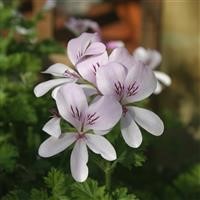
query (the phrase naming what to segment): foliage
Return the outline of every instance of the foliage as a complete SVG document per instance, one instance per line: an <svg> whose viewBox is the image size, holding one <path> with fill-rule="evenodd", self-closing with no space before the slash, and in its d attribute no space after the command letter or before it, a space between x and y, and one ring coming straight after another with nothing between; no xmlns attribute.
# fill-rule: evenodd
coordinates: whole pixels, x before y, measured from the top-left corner
<svg viewBox="0 0 200 200"><path fill-rule="evenodd" d="M172 186L166 188L166 197L169 196L167 197L171 196L170 200L171 199L188 199L195 200L199 198L200 196L200 164L198 164L196 165L187 171L181 174L173 181Z"/></svg>
<svg viewBox="0 0 200 200"><path fill-rule="evenodd" d="M200 164L199 164L195 166L187 172L182 174L176 179L175 178L174 184L179 191L181 191L185 198L197 198L200 194ZM184 189L182 188L188 188L186 189L182 190Z"/></svg>
<svg viewBox="0 0 200 200"><path fill-rule="evenodd" d="M119 188L115 190L112 195L113 195L113 199L124 200L140 200L133 194L126 194L128 193L127 188Z"/></svg>
<svg viewBox="0 0 200 200"><path fill-rule="evenodd" d="M72 187L72 197L75 199L85 200L84 199L92 200L96 199L97 200L104 200L102 199L108 200L110 199L108 195L105 191L105 186L103 186L99 187L96 181L94 181L90 179L88 179L84 184L78 183L74 183Z"/></svg>
<svg viewBox="0 0 200 200"><path fill-rule="evenodd" d="M10 144L4 143L5 144L0 143L1 147L0 145L0 165L2 169L7 171L11 171L15 168L16 160L18 156L18 152L15 146Z"/></svg>
<svg viewBox="0 0 200 200"><path fill-rule="evenodd" d="M40 137L41 127L49 115L46 109L41 109L44 105L48 108L50 105L49 101L43 99L36 101L32 91L33 86L38 82L38 77L43 61L48 59L49 53L58 52L63 52L63 48L52 40L38 41L35 28L39 19L38 15L29 20L24 18L16 9L18 5L16 1L0 1L0 78L1 82L0 87L0 130L1 128L0 137L0 196L6 193L11 188L16 185L20 182L22 184L35 179L36 174L42 173L42 166L40 161L37 166L33 164L37 158L36 150L41 140ZM10 198L16 199L21 193L19 189L10 193ZM18 27L26 29L31 29L25 35L18 32ZM41 171L36 170L40 165ZM35 191L32 196L36 195Z"/></svg>
<svg viewBox="0 0 200 200"><path fill-rule="evenodd" d="M54 168L53 168L49 171L48 176L44 178L45 186L43 189L32 189L30 193L26 192L27 191L16 190L11 192L2 199L3 200L15 200L22 199L27 200L25 199L38 200L38 199L45 200L99 200L139 200L132 194L128 194L128 193L126 188L118 188L111 194L110 194L106 191L105 186L99 186L97 182L89 178L86 182L82 183L74 183L71 178L67 176L62 172Z"/></svg>
<svg viewBox="0 0 200 200"><path fill-rule="evenodd" d="M45 182L47 186L51 191L51 195L52 199L64 199L64 197L66 193L66 187L65 187L67 184L65 175L61 172L56 170L57 169L53 169L48 173L48 177L45 178Z"/></svg>

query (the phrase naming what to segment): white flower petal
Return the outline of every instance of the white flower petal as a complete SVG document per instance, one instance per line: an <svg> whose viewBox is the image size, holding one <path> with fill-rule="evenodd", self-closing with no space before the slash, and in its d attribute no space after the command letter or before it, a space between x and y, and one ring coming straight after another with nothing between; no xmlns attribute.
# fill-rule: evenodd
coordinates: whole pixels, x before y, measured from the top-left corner
<svg viewBox="0 0 200 200"><path fill-rule="evenodd" d="M155 69L156 67L160 65L162 58L161 54L157 51L155 50L150 50L149 48L148 52L149 60L149 64L148 65L152 68L150 69Z"/></svg>
<svg viewBox="0 0 200 200"><path fill-rule="evenodd" d="M61 77L65 77L64 74L66 70L69 70L75 72L73 69L65 65L60 63L57 63L52 65L44 71L41 73L45 73L50 74L54 76Z"/></svg>
<svg viewBox="0 0 200 200"><path fill-rule="evenodd" d="M66 27L76 34L79 35L84 32L86 32L89 28L93 30L95 32L99 32L100 30L99 25L94 21L86 19L78 19L71 17L65 24Z"/></svg>
<svg viewBox="0 0 200 200"><path fill-rule="evenodd" d="M106 51L106 47L103 43L99 42L92 42L94 43L90 43L92 44L87 48L85 52L85 56L96 55L98 55L104 53Z"/></svg>
<svg viewBox="0 0 200 200"><path fill-rule="evenodd" d="M154 94L158 94L161 93L161 92L163 88L159 81L157 81L157 85L155 90L154 93Z"/></svg>
<svg viewBox="0 0 200 200"><path fill-rule="evenodd" d="M100 130L104 130L112 128L119 120L121 116L122 112L122 110L121 106L117 100L116 100L111 96L104 96L102 97L94 103L90 105L88 109L84 127L87 131L89 129Z"/></svg>
<svg viewBox="0 0 200 200"><path fill-rule="evenodd" d="M147 63L148 59L148 54L146 49L142 47L140 47L136 48L133 52L133 56L135 60L136 59L142 61L143 63Z"/></svg>
<svg viewBox="0 0 200 200"><path fill-rule="evenodd" d="M97 56L92 56L88 58L77 64L77 66L76 66L78 71L84 79L94 84L96 84L96 73L101 66L106 64L108 61L108 57L107 52L106 52L102 54Z"/></svg>
<svg viewBox="0 0 200 200"><path fill-rule="evenodd" d="M119 63L127 68L129 68L133 67L133 63L132 58L133 60L132 56L125 47L119 47L121 48L117 48L113 50L109 57L109 61L112 61L119 62Z"/></svg>
<svg viewBox="0 0 200 200"><path fill-rule="evenodd" d="M68 42L67 51L68 56L73 65L75 65L86 55L86 51L88 56L89 55L96 55L100 53L104 53L102 52L102 48L99 49L99 52L98 50L99 46L98 44L91 47L91 48L87 53L87 50L93 42L95 42L99 40L99 38L97 34L87 33L83 33L78 37L73 39ZM90 50L93 50L94 52L94 53L91 51Z"/></svg>
<svg viewBox="0 0 200 200"><path fill-rule="evenodd" d="M156 78L166 86L170 86L172 82L171 78L165 73L163 72L158 71L154 71Z"/></svg>
<svg viewBox="0 0 200 200"><path fill-rule="evenodd" d="M41 144L39 148L38 152L41 157L50 157L55 155L63 151L75 141L76 139L77 134L75 133L65 133L67 134L63 134L58 138L56 138L52 136L50 137Z"/></svg>
<svg viewBox="0 0 200 200"><path fill-rule="evenodd" d="M127 88L132 86L133 85L135 86L133 87L138 87L138 88L133 95L128 96L125 100L129 103L139 101L144 99L151 95L155 90L157 84L157 80L151 68L144 66L146 65L139 64L134 66L128 71L128 74L126 78L126 86Z"/></svg>
<svg viewBox="0 0 200 200"><path fill-rule="evenodd" d="M85 24L80 20L82 19L77 19L73 17L68 18L70 19L65 23L65 26L77 35L79 35L84 32L86 31L86 27Z"/></svg>
<svg viewBox="0 0 200 200"><path fill-rule="evenodd" d="M97 135L104 135L109 133L112 129L108 129L106 130L93 130L93 132Z"/></svg>
<svg viewBox="0 0 200 200"><path fill-rule="evenodd" d="M63 86L61 85L62 86L57 86L57 87L53 89L51 95L54 100L56 99L56 97L58 90Z"/></svg>
<svg viewBox="0 0 200 200"><path fill-rule="evenodd" d="M60 79L55 79L43 82L35 86L34 91L34 93L36 97L40 97L47 93L47 92L53 88L62 84L71 82L73 81L72 79L64 78L58 78Z"/></svg>
<svg viewBox="0 0 200 200"><path fill-rule="evenodd" d="M149 49L145 49L142 47L140 47L136 49L133 53L133 57L138 60L139 60L145 64L146 65L147 65L152 69L156 68L160 63L162 59L162 57L161 55L158 51Z"/></svg>
<svg viewBox="0 0 200 200"><path fill-rule="evenodd" d="M116 157L116 152L114 148L109 141L102 136L98 135L86 134L86 142L88 146L94 153L99 154L105 159L111 161L115 160L117 156Z"/></svg>
<svg viewBox="0 0 200 200"><path fill-rule="evenodd" d="M121 126L121 132L123 137L125 141L130 147L137 148L141 145L142 141L142 135L140 130L136 123L135 123L133 118L130 114L128 110L126 114L126 115L122 117L120 122Z"/></svg>
<svg viewBox="0 0 200 200"><path fill-rule="evenodd" d="M87 179L88 175L88 169L87 165L88 159L88 153L85 141L83 140L85 139L78 139L72 151L70 161L70 166L72 175L75 180L79 182L83 182Z"/></svg>
<svg viewBox="0 0 200 200"><path fill-rule="evenodd" d="M89 28L93 30L95 32L100 32L100 28L97 22L87 19L85 19L81 21L84 21L85 25L87 28L88 29Z"/></svg>
<svg viewBox="0 0 200 200"><path fill-rule="evenodd" d="M115 85L115 84L119 82L123 84L125 80L126 76L126 69L120 64L116 62L110 62L101 68L97 71L96 76L97 86L100 91L104 95L112 95L116 97L117 100L118 98L118 96L115 91L116 90Z"/></svg>
<svg viewBox="0 0 200 200"><path fill-rule="evenodd" d="M57 117L54 117L48 121L43 127L42 130L49 134L50 135L57 138L61 135L61 131L60 122L61 118Z"/></svg>
<svg viewBox="0 0 200 200"><path fill-rule="evenodd" d="M164 125L162 121L159 117L159 116L154 113L153 112L142 108L136 107L130 107L128 108L137 124L138 124L148 132L152 134L152 135L159 136L163 133L164 129Z"/></svg>
<svg viewBox="0 0 200 200"><path fill-rule="evenodd" d="M72 39L68 42L67 49L67 54L69 58L73 65L77 65L76 64L84 55L84 53L86 49L89 45L91 41L91 36L92 38L93 34L87 33L82 33L79 37Z"/></svg>
<svg viewBox="0 0 200 200"><path fill-rule="evenodd" d="M57 107L60 115L67 121L69 122L80 131L83 121L85 117L85 111L87 110L88 106L86 97L82 88L78 85L73 83L70 83L63 86L57 91L56 98L55 97Z"/></svg>
<svg viewBox="0 0 200 200"><path fill-rule="evenodd" d="M113 49L121 47L124 47L125 45L123 41L119 40L113 40L115 41L110 41L106 43L107 48L109 49Z"/></svg>
<svg viewBox="0 0 200 200"><path fill-rule="evenodd" d="M80 84L81 88L83 89L85 94L87 97L97 94L99 92L96 90L97 89L92 86L87 84Z"/></svg>

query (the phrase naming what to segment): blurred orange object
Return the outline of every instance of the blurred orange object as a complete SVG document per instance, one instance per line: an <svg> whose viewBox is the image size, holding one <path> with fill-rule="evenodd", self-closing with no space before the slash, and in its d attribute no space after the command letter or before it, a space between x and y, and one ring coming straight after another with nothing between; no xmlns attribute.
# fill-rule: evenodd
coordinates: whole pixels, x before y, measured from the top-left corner
<svg viewBox="0 0 200 200"><path fill-rule="evenodd" d="M101 28L102 32L102 36L104 40L108 41L109 40L123 40L125 43L128 49L131 51L136 48L140 44L141 40L142 20L142 7L140 3L132 1L127 1L129 2L125 2L119 3L114 6L116 13L120 20L113 23L105 26Z"/></svg>

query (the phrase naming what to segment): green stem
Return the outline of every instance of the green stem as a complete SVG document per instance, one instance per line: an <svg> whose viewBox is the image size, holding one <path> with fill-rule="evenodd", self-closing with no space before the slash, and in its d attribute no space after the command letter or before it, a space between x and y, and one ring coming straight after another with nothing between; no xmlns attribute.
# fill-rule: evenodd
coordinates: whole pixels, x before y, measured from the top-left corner
<svg viewBox="0 0 200 200"><path fill-rule="evenodd" d="M104 168L105 178L105 182L106 190L109 192L111 188L111 178L112 174L116 167L118 162L125 156L126 152L124 152L117 158L119 159L116 159L112 164L108 162L107 162L105 170Z"/></svg>
<svg viewBox="0 0 200 200"><path fill-rule="evenodd" d="M105 172L105 186L107 191L110 191L111 187L111 180L112 170L110 164L111 163L107 163L107 166L104 172Z"/></svg>
<svg viewBox="0 0 200 200"><path fill-rule="evenodd" d="M110 170L106 170L108 171L105 171L105 182L106 190L109 191L110 191L111 183L111 174Z"/></svg>

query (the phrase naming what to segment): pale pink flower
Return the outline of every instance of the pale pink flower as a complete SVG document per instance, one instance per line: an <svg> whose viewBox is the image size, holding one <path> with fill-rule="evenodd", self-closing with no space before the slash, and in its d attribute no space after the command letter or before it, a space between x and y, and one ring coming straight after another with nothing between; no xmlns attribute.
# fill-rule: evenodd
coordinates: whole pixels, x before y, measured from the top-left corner
<svg viewBox="0 0 200 200"><path fill-rule="evenodd" d="M125 45L123 41L119 40L114 40L106 42L106 47L109 49L113 49L121 47L124 47Z"/></svg>
<svg viewBox="0 0 200 200"><path fill-rule="evenodd" d="M153 72L152 69L147 67L140 63L133 63L132 68L128 69L122 65L116 62L112 62L99 69L96 76L97 78L97 85L100 92L104 95L112 95L115 99L119 101L122 107L123 111L121 118L121 132L124 139L127 144L132 147L139 147L142 141L142 137L141 132L138 126L139 125L147 131L154 135L158 136L162 134L164 129L163 123L157 115L150 111L130 105L132 103L140 101L146 98L151 95L154 91L156 87L157 81Z"/></svg>
<svg viewBox="0 0 200 200"><path fill-rule="evenodd" d="M66 83L72 82L76 82L79 80L86 80L90 82L95 83L96 70L103 64L105 64L108 60L108 56L106 50L106 48L104 44L98 41L98 38L96 34L87 33L83 33L82 35L76 38L69 41L67 48L67 53L70 60L74 66L74 69L66 65L59 63L55 64L51 66L46 70L42 73L50 74L58 78L52 80L46 81L39 84L34 88L34 92L37 97L43 96L45 94L51 89Z"/></svg>
<svg viewBox="0 0 200 200"><path fill-rule="evenodd" d="M65 23L65 26L70 30L77 35L79 35L84 32L85 32L89 29L93 31L94 32L100 32L100 28L97 22L87 19L79 19L72 17Z"/></svg>
<svg viewBox="0 0 200 200"><path fill-rule="evenodd" d="M100 27L97 22L94 21L89 19L79 19L72 17L65 23L65 25L66 27L74 33L74 34L79 35L82 33L87 31L90 30L94 33L97 33L97 35L99 39L99 41L103 42L102 39ZM107 48L110 49L114 49L119 47L123 47L126 45L120 40L111 40L113 41L104 42Z"/></svg>
<svg viewBox="0 0 200 200"><path fill-rule="evenodd" d="M99 40L98 34L96 33L82 33L79 37L72 39L68 42L67 50L67 54L70 60L75 67L79 62L80 62L86 58L87 58L90 56L95 56L103 54L106 50L106 49L105 45L101 42Z"/></svg>
<svg viewBox="0 0 200 200"><path fill-rule="evenodd" d="M161 83L166 86L170 86L172 81L171 82L171 78L165 73L160 71L154 70L154 69L158 67L160 65L162 58L161 54L158 51L149 49L145 49L142 47L138 47L133 53L134 59L140 60L142 62L149 67L153 69L156 77L158 81L157 84L156 90L154 92L155 94L159 94L162 91L163 87L161 84Z"/></svg>
<svg viewBox="0 0 200 200"><path fill-rule="evenodd" d="M58 138L53 135L41 144L39 150L39 155L43 157L49 157L57 154L63 151L73 143L75 143L74 147L71 154L70 163L71 172L73 177L76 181L82 182L86 180L88 176L88 169L87 165L88 159L88 154L87 147L95 153L101 155L105 159L111 161L116 159L116 154L115 150L108 140L101 135L96 135L100 132L108 133L103 130L109 130L119 121L122 111L120 104L111 96L103 96L98 100L88 106L87 99L83 91L80 86L73 83L69 83L61 87L57 92L55 98L59 113L61 117L75 127L76 131L68 133L62 133ZM54 127L51 128L54 130Z"/></svg>
<svg viewBox="0 0 200 200"><path fill-rule="evenodd" d="M158 81L157 80L157 84L154 94L158 94L162 91L163 87L161 84L162 83L166 86L170 86L171 84L171 79L166 73L155 70L154 70L160 63L162 58L160 53L155 50L146 50L142 47L137 48L133 53L132 56L125 47L120 47L122 48L118 48L114 49L109 57L109 61L115 61L120 63L128 69L131 69L134 64L139 62L143 63L146 67L150 67L153 71Z"/></svg>
<svg viewBox="0 0 200 200"><path fill-rule="evenodd" d="M109 60L110 62L114 61L112 62L117 62L119 63L128 69L131 69L134 65L134 61L133 57L129 52L126 47L120 47L113 49L113 50L109 56Z"/></svg>

